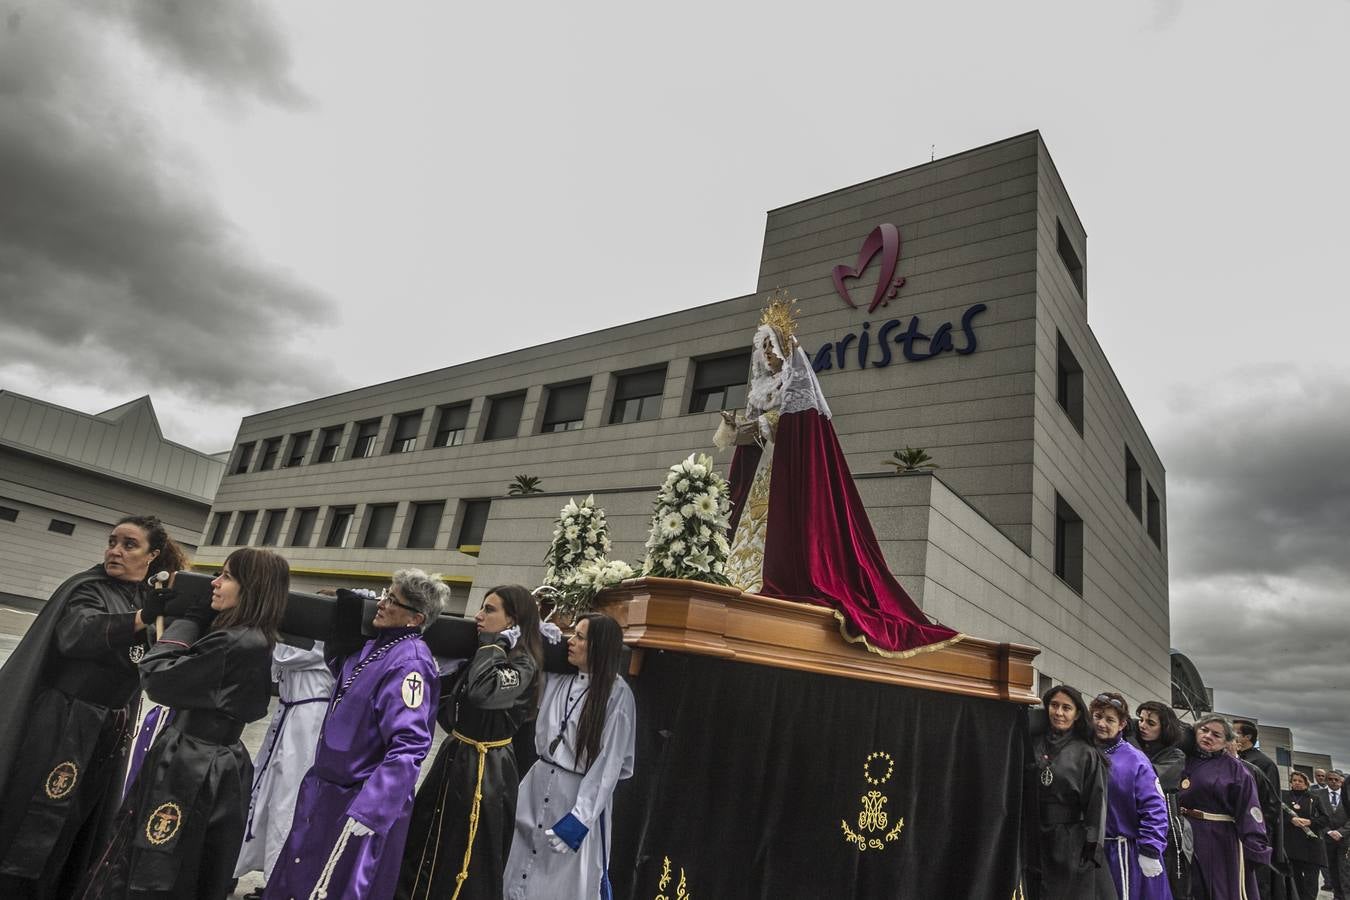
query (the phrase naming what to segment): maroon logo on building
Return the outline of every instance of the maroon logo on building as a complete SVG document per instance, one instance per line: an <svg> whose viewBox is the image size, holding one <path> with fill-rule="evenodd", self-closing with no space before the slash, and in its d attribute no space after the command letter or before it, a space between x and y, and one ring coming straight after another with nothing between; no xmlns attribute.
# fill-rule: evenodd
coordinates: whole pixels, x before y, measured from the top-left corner
<svg viewBox="0 0 1350 900"><path fill-rule="evenodd" d="M835 288L840 297L852 308L857 310L858 306L853 300L845 283L846 280L859 278L877 256L881 256L880 276L868 309L869 314L896 297L899 289L906 282L904 277L896 277L901 248L901 240L898 228L892 223L884 223L875 227L862 243L855 266L839 265L834 267L832 275Z"/></svg>

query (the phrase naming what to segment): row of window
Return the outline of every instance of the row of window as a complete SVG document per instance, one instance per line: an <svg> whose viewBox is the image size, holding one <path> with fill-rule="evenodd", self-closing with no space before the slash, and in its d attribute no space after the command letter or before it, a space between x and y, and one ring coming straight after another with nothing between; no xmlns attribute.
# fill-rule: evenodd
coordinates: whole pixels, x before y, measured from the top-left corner
<svg viewBox="0 0 1350 900"><path fill-rule="evenodd" d="M1125 457L1125 478L1124 493L1125 501L1137 520L1142 518L1149 536L1157 546L1161 548L1161 501L1153 486L1145 482L1141 467L1127 445L1124 449ZM1080 435L1084 433L1083 370L1062 334L1057 334L1056 391L1058 404Z"/></svg>
<svg viewBox="0 0 1350 900"><path fill-rule="evenodd" d="M73 535L76 525L70 522L53 518L49 522L47 530L64 535ZM19 510L6 506L0 506L0 521L11 522L17 522L19 515Z"/></svg>
<svg viewBox="0 0 1350 900"><path fill-rule="evenodd" d="M427 410L419 409L394 415L384 448L379 447L383 417L349 423L353 435L344 455L343 442L349 422L319 429L317 439L311 430L240 444L228 471L238 474L348 459L362 459L384 454L408 453L416 450ZM696 360L688 413L738 408L745 403L750 362L750 350ZM616 373L608 423L616 424L650 420L660 417L667 372L667 365ZM545 386L544 408L539 427L539 434L581 429L592 379ZM479 441L490 441L518 436L527 392L519 391L487 398ZM464 445L471 403L467 400L432 408L433 426L426 434L432 449Z"/></svg>
<svg viewBox="0 0 1350 900"><path fill-rule="evenodd" d="M355 504L284 509L221 511L216 513L203 545L278 546L284 542L291 547L310 547L319 533L321 513L325 513L319 547L387 549L391 546L412 549L435 549L447 503L443 500L409 502L401 533L395 534L394 529L399 503L365 504L359 523ZM490 499L460 500L457 516L456 538L451 548L476 547L481 544L490 511ZM257 528L261 512L261 528Z"/></svg>

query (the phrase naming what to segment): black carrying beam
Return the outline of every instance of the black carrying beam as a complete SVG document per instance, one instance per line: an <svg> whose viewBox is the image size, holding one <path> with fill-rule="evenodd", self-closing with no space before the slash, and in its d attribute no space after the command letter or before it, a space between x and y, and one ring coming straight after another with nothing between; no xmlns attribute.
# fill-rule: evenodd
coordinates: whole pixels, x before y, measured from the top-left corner
<svg viewBox="0 0 1350 900"><path fill-rule="evenodd" d="M280 629L283 643L310 649L316 641L330 642L334 637L335 614L338 602L336 598L308 592L290 591ZM452 615L442 615L425 633L424 639L434 655L451 659L472 657L478 647L477 628L474 620ZM187 571L180 571L174 576L173 587L178 594L204 600L210 596L213 576ZM376 635L372 623L376 612L377 600L365 599L362 617L363 633L368 638Z"/></svg>

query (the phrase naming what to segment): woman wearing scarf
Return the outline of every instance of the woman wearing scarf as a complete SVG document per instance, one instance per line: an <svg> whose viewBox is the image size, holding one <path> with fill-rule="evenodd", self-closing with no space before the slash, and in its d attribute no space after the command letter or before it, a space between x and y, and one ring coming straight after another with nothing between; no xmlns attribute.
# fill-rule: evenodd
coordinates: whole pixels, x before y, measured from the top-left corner
<svg viewBox="0 0 1350 900"><path fill-rule="evenodd" d="M1174 900L1190 900L1193 841L1190 821L1180 814L1176 796L1179 789L1186 758L1181 746L1185 731L1172 709L1164 703L1155 700L1142 702L1137 708L1138 728L1134 739L1138 747L1149 759L1157 776L1167 804L1168 814L1167 848L1162 858Z"/></svg>
<svg viewBox="0 0 1350 900"><path fill-rule="evenodd" d="M1120 693L1105 692L1096 696L1090 705L1097 745L1108 761L1106 837L1106 858L1119 900L1173 900L1162 861L1167 844L1168 823L1166 802L1152 765L1144 754L1124 739L1124 731L1129 719L1128 706Z"/></svg>
<svg viewBox="0 0 1350 900"><path fill-rule="evenodd" d="M1027 785L1032 801L1028 814L1026 889L1029 900L1109 900L1116 895L1111 878L1103 867L1102 843L1106 835L1106 763L1093 745L1086 706L1078 690L1062 684L1049 690L1041 699L1048 716L1048 730L1033 742L1033 758L1027 770Z"/></svg>

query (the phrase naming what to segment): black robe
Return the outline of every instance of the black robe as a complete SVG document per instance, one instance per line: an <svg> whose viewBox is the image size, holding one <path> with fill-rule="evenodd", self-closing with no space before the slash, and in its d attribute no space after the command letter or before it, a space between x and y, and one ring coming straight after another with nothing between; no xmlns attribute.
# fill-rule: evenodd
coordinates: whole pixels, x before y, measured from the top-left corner
<svg viewBox="0 0 1350 900"><path fill-rule="evenodd" d="M1107 762L1088 742L1069 735L1055 740L1044 734L1035 740L1033 757L1026 770L1026 782L1031 801L1028 806L1026 889L1028 900L1114 900L1116 893L1109 871L1105 866L1102 845L1105 837ZM1083 863L1084 848L1089 844L1095 846L1090 861ZM1048 763L1052 778L1049 786L1043 783L1042 774Z"/></svg>
<svg viewBox="0 0 1350 900"><path fill-rule="evenodd" d="M490 633L481 636L486 642L441 695L436 719L443 728L479 742L509 742L486 751L482 762L481 801L468 872L459 895L460 900L500 900L504 893L503 878L514 830L519 771L510 742L522 724L535 714L537 669L534 659L519 647L507 654ZM452 735L444 740L416 796L396 896L400 900L448 897L454 893L469 836L472 804L479 771L479 751Z"/></svg>
<svg viewBox="0 0 1350 900"><path fill-rule="evenodd" d="M1174 900L1191 900L1192 836L1189 821L1180 814L1177 796L1187 759L1179 743L1171 746L1137 741L1137 745L1149 758L1158 777L1167 806L1169 828L1167 845L1163 861Z"/></svg>
<svg viewBox="0 0 1350 900"><path fill-rule="evenodd" d="M11 899L67 896L106 836L119 800L130 735L139 701L139 678L132 654L145 651L145 632L135 632L136 612L146 585L110 578L100 564L65 581L47 602L0 673L0 792L0 896Z"/></svg>
<svg viewBox="0 0 1350 900"><path fill-rule="evenodd" d="M90 900L129 897L220 900L230 893L234 867L243 838L253 767L240 738L244 724L265 717L269 705L272 644L260 630L238 626L210 631L198 640L199 625L186 619L173 622L140 664L145 691L152 700L172 708L176 714L150 747L139 776L118 813L115 831L92 871L83 896Z"/></svg>

